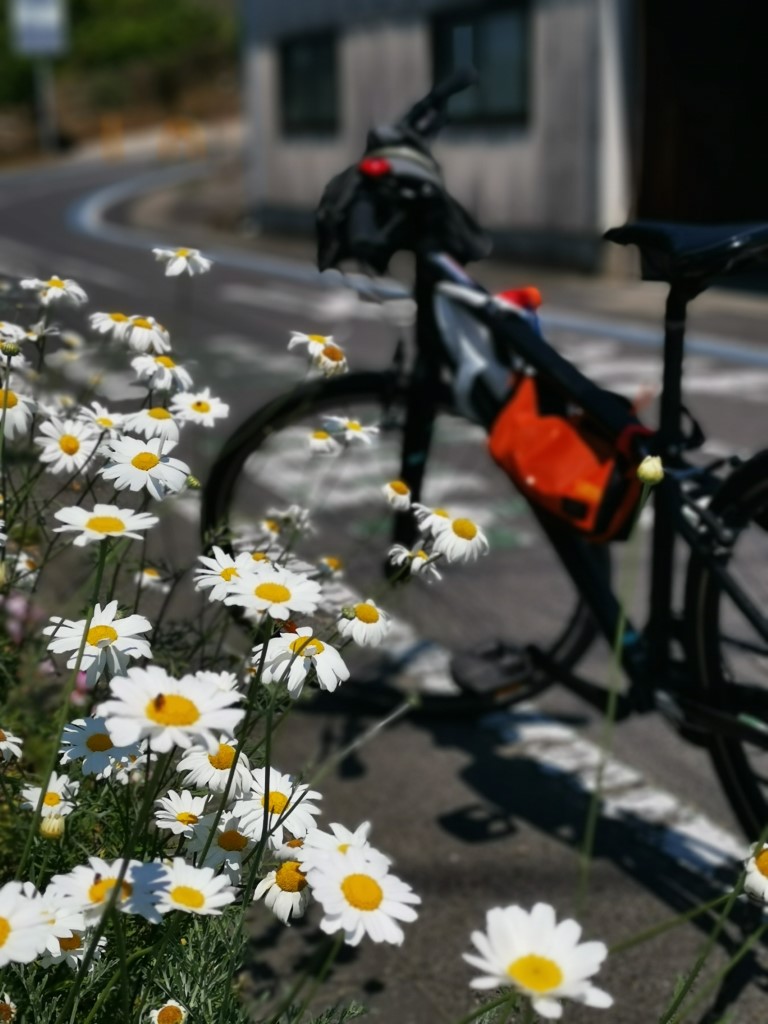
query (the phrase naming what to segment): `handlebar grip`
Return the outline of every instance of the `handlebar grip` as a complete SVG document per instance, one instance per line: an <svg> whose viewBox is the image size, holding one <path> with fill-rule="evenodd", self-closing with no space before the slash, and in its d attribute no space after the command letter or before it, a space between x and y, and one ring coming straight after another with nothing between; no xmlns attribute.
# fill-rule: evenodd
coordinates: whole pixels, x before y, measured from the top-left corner
<svg viewBox="0 0 768 1024"><path fill-rule="evenodd" d="M441 105L453 95L464 90L477 83L479 79L479 73L473 68L470 67L458 70L439 83L431 90L429 97L435 105Z"/></svg>

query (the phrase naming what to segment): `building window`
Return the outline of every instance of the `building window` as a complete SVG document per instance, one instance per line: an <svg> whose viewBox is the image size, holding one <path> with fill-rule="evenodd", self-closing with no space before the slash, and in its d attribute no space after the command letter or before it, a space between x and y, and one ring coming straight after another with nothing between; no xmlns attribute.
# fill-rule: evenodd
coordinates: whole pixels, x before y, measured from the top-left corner
<svg viewBox="0 0 768 1024"><path fill-rule="evenodd" d="M453 123L468 125L521 124L527 123L529 110L529 64L530 30L528 4L523 0L513 0L503 6L477 7L437 17L433 23L433 64L435 82L439 81L457 69L475 67L480 77L478 84L452 98L448 107Z"/></svg>
<svg viewBox="0 0 768 1024"><path fill-rule="evenodd" d="M334 134L338 126L337 70L336 37L329 33L316 33L283 41L280 48L280 94L282 130L285 135L310 134Z"/></svg>

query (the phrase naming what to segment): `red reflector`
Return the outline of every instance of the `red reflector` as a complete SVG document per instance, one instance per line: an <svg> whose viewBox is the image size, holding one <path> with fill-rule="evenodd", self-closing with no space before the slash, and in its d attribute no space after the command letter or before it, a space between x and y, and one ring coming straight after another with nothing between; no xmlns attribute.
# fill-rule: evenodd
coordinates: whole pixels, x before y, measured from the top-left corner
<svg viewBox="0 0 768 1024"><path fill-rule="evenodd" d="M527 286L514 289L509 289L499 293L499 297L523 308L532 311L538 309L542 303L542 297L539 289L534 286Z"/></svg>
<svg viewBox="0 0 768 1024"><path fill-rule="evenodd" d="M389 161L385 158L369 157L365 157L358 165L358 170L363 174L369 177L379 177L390 173L392 169Z"/></svg>

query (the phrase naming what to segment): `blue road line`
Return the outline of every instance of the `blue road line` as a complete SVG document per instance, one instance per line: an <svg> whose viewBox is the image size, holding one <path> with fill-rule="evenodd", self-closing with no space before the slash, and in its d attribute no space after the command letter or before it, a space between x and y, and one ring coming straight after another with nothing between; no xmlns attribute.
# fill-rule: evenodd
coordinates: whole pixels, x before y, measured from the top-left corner
<svg viewBox="0 0 768 1024"><path fill-rule="evenodd" d="M154 236L148 231L110 222L108 212L117 205L160 187L191 180L209 174L214 164L206 161L150 171L101 188L75 202L68 210L67 223L76 232L118 245L145 250L149 247L169 245L166 237ZM359 274L346 275L336 271L319 272L312 264L286 257L270 256L227 247L206 247L206 253L218 263L231 268L245 270L295 283L307 284L321 289L347 287L363 295L371 289L371 280ZM591 317L566 310L554 310L539 313L544 328L559 328L590 336L616 340L632 346L660 349L663 343L662 331L642 325ZM716 336L689 334L686 339L686 351L739 365L768 367L768 352ZM394 279L377 278L373 287L381 298L411 298L411 291Z"/></svg>

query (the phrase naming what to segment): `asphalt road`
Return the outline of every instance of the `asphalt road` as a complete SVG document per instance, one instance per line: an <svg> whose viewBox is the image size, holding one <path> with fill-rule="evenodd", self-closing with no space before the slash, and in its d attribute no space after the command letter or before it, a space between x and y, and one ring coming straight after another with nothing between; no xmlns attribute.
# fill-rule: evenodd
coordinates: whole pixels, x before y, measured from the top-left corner
<svg viewBox="0 0 768 1024"><path fill-rule="evenodd" d="M552 901L563 914L573 912L579 842L600 731L600 717L560 688L550 690L533 705L481 722L407 720L349 759L322 784L329 820L374 822L373 840L396 858L398 871L424 896L423 912L401 951L370 947L344 954L329 983L332 995L362 997L382 1021L456 1020L470 1006L469 971L459 958L490 905ZM140 243L127 244L83 232L82 201L96 191L153 168L136 163L126 167L78 166L5 175L0 180L0 270L22 276L72 276L90 293L89 309L151 314L170 328L176 351L195 378L231 405L233 422L295 382L302 373L301 362L284 350L290 329L331 331L348 344L356 368L375 366L389 359L397 329L307 273L287 274L255 252L219 261L211 274L193 281L168 282L148 252L156 243L190 244L195 240L162 226ZM684 744L655 714L617 726L611 795L614 811L601 821L590 899L581 914L590 936L612 942L718 893L742 841L705 752ZM492 559L459 571L400 611L413 635L457 647L479 638L515 635L516 609L539 606L545 614L564 591L554 568L515 520L518 507L501 475L478 456L477 432L466 430L448 439L434 495L482 516L499 544ZM744 331L748 358L736 362L727 349L695 352L688 361L688 396L710 437L710 451L755 449L768 434L766 352ZM574 283L551 293L559 324L550 333L564 351L606 385L630 394L659 380L658 349L627 340L626 324L615 309L606 309L601 332L568 326L568 303L579 290ZM618 1002L602 1019L636 1024L657 1018L674 985L674 975L690 966L704 932L692 925L608 963L603 980ZM344 745L372 720L369 711L339 697L317 702L299 714L278 745L278 768L295 771ZM312 951L314 929L298 925L285 935L256 913L252 986ZM712 1022L720 1020L728 1001L735 1000L732 1021L755 1022L768 1012L761 953L744 961ZM188 459L201 477L227 431L205 433ZM741 932L734 923L711 962L721 966L739 944ZM104 379L108 396L117 401L129 379L117 368ZM298 471L288 457L278 494L289 500ZM422 672L438 687L444 681L443 660L435 653ZM607 663L601 648L586 663L599 678ZM761 300L750 298L744 322L757 322ZM585 1021L597 1012L573 1009L567 1019ZM747 928L753 920L748 908L734 916ZM451 446L462 469L451 468Z"/></svg>

